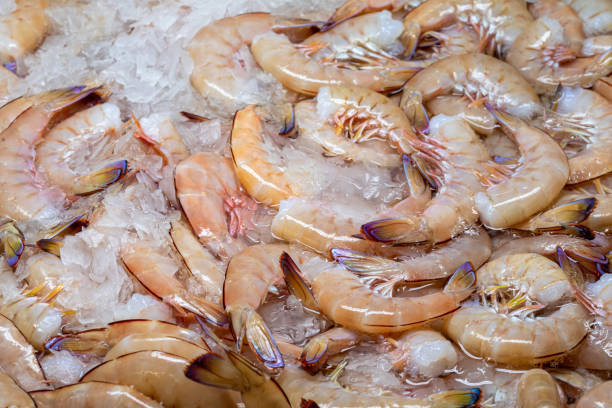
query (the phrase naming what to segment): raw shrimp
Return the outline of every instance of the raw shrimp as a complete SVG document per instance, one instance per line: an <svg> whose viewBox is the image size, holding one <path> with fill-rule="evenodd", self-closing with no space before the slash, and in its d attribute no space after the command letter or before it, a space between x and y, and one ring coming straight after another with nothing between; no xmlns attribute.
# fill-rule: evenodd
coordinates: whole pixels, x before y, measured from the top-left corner
<svg viewBox="0 0 612 408"><path fill-rule="evenodd" d="M113 360L121 356L141 351L160 351L180 356L188 360L192 360L210 351L208 347L204 347L182 339L164 335L145 333L133 334L125 337L109 350L104 357L104 361L108 361Z"/></svg>
<svg viewBox="0 0 612 408"><path fill-rule="evenodd" d="M17 59L35 50L43 40L49 25L49 21L45 11L48 5L46 0L15 0L16 8L13 12L7 15L0 16L0 61L3 63Z"/></svg>
<svg viewBox="0 0 612 408"><path fill-rule="evenodd" d="M568 183L573 184L588 180L602 175L612 171L612 161L608 153L612 147L612 103L595 92L578 88L570 88L562 87L555 111L558 114L547 120L546 125L549 130L560 133L569 157L570 174ZM582 147L577 153L572 154L571 147L575 143ZM570 134L569 141L564 135Z"/></svg>
<svg viewBox="0 0 612 408"><path fill-rule="evenodd" d="M240 183L252 198L269 206L277 206L281 201L293 196L300 196L299 187L292 186L281 169L266 158L267 152L264 146L262 123L252 104L236 113L230 139L230 146L236 175Z"/></svg>
<svg viewBox="0 0 612 408"><path fill-rule="evenodd" d="M480 37L483 49L489 48L490 52L496 51L503 56L518 36L533 19L526 7L525 2L518 0L486 0L482 1L468 0L428 0L406 15L404 22L405 31L402 35L402 40L409 54L414 51L418 43L419 37L426 32L436 30L460 22L475 27Z"/></svg>
<svg viewBox="0 0 612 408"><path fill-rule="evenodd" d="M587 312L577 303L563 303L564 299L571 298L570 284L566 274L556 263L540 255L534 254L517 254L498 258L482 266L478 272L479 285L482 291L484 304L465 305L443 321L443 332L469 354L499 363L515 366L531 366L561 357L579 345L587 334ZM529 315L548 306L555 307L553 312L538 316ZM492 294L491 306L486 299L486 293ZM562 306L556 307L561 302Z"/></svg>
<svg viewBox="0 0 612 408"><path fill-rule="evenodd" d="M146 118L141 123L135 120L135 122L139 129L134 136L153 146L156 151L173 167L179 162L187 158L190 154L181 137L170 119L164 119L160 121L155 117L151 118Z"/></svg>
<svg viewBox="0 0 612 408"><path fill-rule="evenodd" d="M409 243L425 241L436 243L445 241L465 231L478 220L478 214L475 210L474 196L484 188L478 175L483 173L482 163L488 161L489 155L480 139L467 123L460 118L438 115L430 121L430 135L421 140L416 138L410 142L417 150L416 158L425 161L430 168L426 170L438 187L438 194L427 205L422 214L399 218L391 218L374 221L362 225L362 231L368 239L389 243Z"/></svg>
<svg viewBox="0 0 612 408"><path fill-rule="evenodd" d="M0 371L0 406L6 407L27 408L35 408L36 406L28 394L23 390L7 375Z"/></svg>
<svg viewBox="0 0 612 408"><path fill-rule="evenodd" d="M460 96L446 95L433 98L426 103L426 107L432 116L443 114L449 116L459 116L468 123L477 133L489 135L494 133L497 127L497 122L495 118L485 107L472 103L466 96Z"/></svg>
<svg viewBox="0 0 612 408"><path fill-rule="evenodd" d="M565 39L564 44L557 44L557 48L550 50L566 58L567 60L571 60L582 52L583 44L585 37L581 19L572 8L561 0L538 0L537 2L533 2L528 5L529 10L535 19L551 19L557 22L561 29L559 32L561 39Z"/></svg>
<svg viewBox="0 0 612 408"><path fill-rule="evenodd" d="M173 221L170 233L174 244L185 262L191 273L202 286L206 299L214 303L220 303L222 293L225 274L218 262L200 243L192 232L189 226L182 221Z"/></svg>
<svg viewBox="0 0 612 408"><path fill-rule="evenodd" d="M612 102L612 75L604 78L598 79L593 86L593 90L599 94L604 97L610 102Z"/></svg>
<svg viewBox="0 0 612 408"><path fill-rule="evenodd" d="M438 408L445 407L449 408L470 407L477 401L481 391L477 388L461 391L451 391L435 394L423 399L417 399L399 395L368 395L350 390L320 375L312 376L296 367L288 366L283 371L281 375L276 379L289 398L292 407L308 406L310 405L301 405L302 401L313 401L318 407L325 408L340 407L344 408L371 407L389 408L393 407Z"/></svg>
<svg viewBox="0 0 612 408"><path fill-rule="evenodd" d="M428 64L449 56L477 52L482 51L481 47L485 45L480 42L478 33L463 23L459 23L445 27L438 31L431 31L424 33L417 49L414 54L414 58L423 61Z"/></svg>
<svg viewBox="0 0 612 408"><path fill-rule="evenodd" d="M562 26L555 20L546 17L541 18L530 24L516 40L507 54L506 61L518 69L521 74L529 81L537 92L552 94L560 84L570 86L591 87L596 80L607 75L612 72L612 51L608 50L602 54L588 57L576 57L566 48ZM568 38L572 38L568 32Z"/></svg>
<svg viewBox="0 0 612 408"><path fill-rule="evenodd" d="M249 81L252 69L245 68L245 61L241 58L236 58L243 47L248 47L254 38L275 28L279 29L287 25L291 26L292 22L275 17L267 13L248 13L218 20L200 29L189 43L187 49L194 63L194 68L190 77L193 87L213 106L221 106L220 112L233 112L245 105L242 101L252 86Z"/></svg>
<svg viewBox="0 0 612 408"><path fill-rule="evenodd" d="M4 356L0 362L0 374L4 373L11 377L20 387L27 391L42 389L48 389L48 384L35 354L35 350L15 325L8 319L0 314L0 347L3 351Z"/></svg>
<svg viewBox="0 0 612 408"><path fill-rule="evenodd" d="M583 21L583 28L587 37L597 36L598 35L612 33L612 4L607 0L563 0L572 7Z"/></svg>
<svg viewBox="0 0 612 408"><path fill-rule="evenodd" d="M16 87L20 82L20 78L16 76L13 72L3 67L0 67L0 95L8 95L12 89Z"/></svg>
<svg viewBox="0 0 612 408"><path fill-rule="evenodd" d="M386 141L372 140L356 143L348 138L343 134L338 134L330 123L327 123L320 118L317 111L317 105L314 101L306 100L295 105L296 124L299 134L299 143L308 144L321 149L324 156L331 157L340 157L348 162L357 162L370 163L384 167L397 167L401 165L401 157Z"/></svg>
<svg viewBox="0 0 612 408"><path fill-rule="evenodd" d="M162 408L161 404L135 390L128 386L111 384L104 382L92 381L90 382L82 383L65 386L51 391L41 391L29 393L38 408L50 408L62 406L69 407L84 406L92 408L102 408L111 406L131 408Z"/></svg>
<svg viewBox="0 0 612 408"><path fill-rule="evenodd" d="M437 377L454 368L457 363L457 353L451 342L435 330L425 329L421 330L416 330L405 333L396 340L388 339L389 342L397 348L391 352L394 358L393 366L396 370L403 371L413 378L430 378Z"/></svg>
<svg viewBox="0 0 612 408"><path fill-rule="evenodd" d="M57 188L46 186L35 170L34 161L35 155L34 146L44 135L48 127L61 117L87 107L106 98L109 92L103 87L78 87L46 92L35 96L33 104L14 120L0 135L0 171L5 175L0 181L0 192L2 196L0 207L3 213L17 221L25 221L36 217L53 215L64 207L66 195ZM118 179L125 171L126 162L123 162L120 174L107 174L110 178L94 173L82 177L82 182L89 184L92 189L101 188L107 184Z"/></svg>
<svg viewBox="0 0 612 408"><path fill-rule="evenodd" d="M81 382L100 381L129 386L135 390L151 398L160 402L166 407L209 407L212 400L217 407L234 407L239 400L239 396L235 393L197 383L187 378L184 373L190 364L188 360L178 356L158 351L141 351L119 357L95 367L82 377Z"/></svg>
<svg viewBox="0 0 612 408"><path fill-rule="evenodd" d="M148 336L163 336L181 339L199 346L205 348L206 346L199 334L188 329L166 322L150 320L126 320L110 323L107 327L98 329L89 330L78 333L60 335L52 339L47 343L46 348L57 351L66 350L78 355L86 355L94 357L104 357L112 347L116 345L123 339L131 335Z"/></svg>
<svg viewBox="0 0 612 408"><path fill-rule="evenodd" d="M604 408L609 405L610 401L612 401L612 381L608 381L596 386L583 395L578 401L575 408Z"/></svg>
<svg viewBox="0 0 612 408"><path fill-rule="evenodd" d="M321 27L321 31L326 31L347 20L352 19L360 15L377 12L383 10L389 10L393 12L399 11L403 9L413 8L425 1L423 0L348 0L335 10L335 11L328 21Z"/></svg>
<svg viewBox="0 0 612 408"><path fill-rule="evenodd" d="M255 59L262 69L272 75L284 86L296 92L307 95L315 95L321 87L332 85L352 85L371 89L380 92L388 92L398 89L417 72L423 68L423 63L418 61L405 61L397 66L384 66L380 67L367 65L362 69L344 69L334 64L319 62L309 57L298 47L290 42L286 36L273 33L266 33L255 38L251 46L251 51Z"/></svg>
<svg viewBox="0 0 612 408"><path fill-rule="evenodd" d="M513 139L519 148L521 155L517 167L510 176L503 178L501 182L489 187L483 192L478 192L474 198L482 223L492 228L504 228L523 221L530 216L547 207L557 196L568 180L569 168L566 156L560 147L544 132L527 124L521 120L500 112L493 112L503 126L505 133Z"/></svg>
<svg viewBox="0 0 612 408"><path fill-rule="evenodd" d="M143 286L153 294L174 307L180 313L185 309L218 326L227 325L227 319L223 310L218 304L208 301L202 296L198 296L187 290L186 286L180 281L176 274L180 267L171 257L163 253L156 243L141 241L127 245L122 248L121 258L129 270Z"/></svg>
<svg viewBox="0 0 612 408"><path fill-rule="evenodd" d="M312 281L312 294L319 310L336 323L350 329L372 334L398 332L419 326L453 312L460 307L460 303L472 293L475 282L475 275L471 264L467 263L458 268L442 290L416 297L389 297L378 294L361 282L357 276L339 266L329 267L325 266ZM280 262L286 276L302 276L294 262Z"/></svg>
<svg viewBox="0 0 612 408"><path fill-rule="evenodd" d="M418 91L422 96L422 102L426 103L435 97L452 94L465 95L472 99L484 99L497 108L525 119L529 119L542 113L543 108L536 93L531 86L514 67L495 58L482 54L466 54L447 57L434 63L418 73L406 83L400 106L407 112L413 100L411 92Z"/></svg>
<svg viewBox="0 0 612 408"><path fill-rule="evenodd" d="M48 182L60 188L67 194L80 194L89 192L91 186L79 184L79 176L71 167L72 161L79 160L91 154L94 161L100 160L96 153L84 154L82 145L95 141L106 134L112 133L117 128L121 126L120 112L118 107L109 103L104 103L74 114L51 129L36 147L36 164Z"/></svg>
<svg viewBox="0 0 612 408"><path fill-rule="evenodd" d="M339 248L335 248L331 250L334 259L359 276L384 280L387 279L393 282L425 280L447 278L459 267L466 262L471 262L476 269L487 261L491 253L491 241L485 230L480 227L473 231L468 231L445 243L433 247L431 251L420 256L410 257L393 260Z"/></svg>
<svg viewBox="0 0 612 408"><path fill-rule="evenodd" d="M518 386L518 397L521 408L562 408L564 405L561 401L557 384L550 374L541 369L532 369L521 375Z"/></svg>
<svg viewBox="0 0 612 408"><path fill-rule="evenodd" d="M235 174L231 159L226 158L213 153L205 152L195 154L179 163L176 168L175 179L177 194L184 211L195 233L202 243L210 247L213 252L224 257L229 256L245 246L235 238L243 234L251 225L250 219L256 208L256 203L241 190L240 183Z"/></svg>
<svg viewBox="0 0 612 408"><path fill-rule="evenodd" d="M340 327L336 327L314 336L308 340L302 351L300 358L302 368L311 374L317 373L325 364L328 358L337 354L348 350L358 344L362 336L356 332Z"/></svg>

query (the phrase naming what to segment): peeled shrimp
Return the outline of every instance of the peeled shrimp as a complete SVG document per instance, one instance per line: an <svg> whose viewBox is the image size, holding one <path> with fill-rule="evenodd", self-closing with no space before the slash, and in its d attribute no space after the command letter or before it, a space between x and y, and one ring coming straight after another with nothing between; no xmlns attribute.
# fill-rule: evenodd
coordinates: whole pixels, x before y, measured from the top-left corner
<svg viewBox="0 0 612 408"><path fill-rule="evenodd" d="M283 200L300 194L298 188L292 185L278 166L270 162L266 158L267 153L264 147L262 122L255 110L254 106L250 105L236 113L234 120L230 141L233 162L237 177L240 183L253 199L270 206L276 206Z"/></svg>
<svg viewBox="0 0 612 408"><path fill-rule="evenodd" d="M569 169L566 156L559 146L544 132L508 115L497 112L495 114L502 124L504 130L515 142L518 146L521 154L518 167L511 175L500 182L475 195L475 201L482 223L492 228L504 228L525 220L530 216L547 207L557 196L567 181L569 173Z"/></svg>
<svg viewBox="0 0 612 408"><path fill-rule="evenodd" d="M135 390L128 386L111 384L105 382L91 381L90 382L75 384L59 388L52 391L41 391L29 393L38 408L51 408L61 406L86 406L92 408L102 408L110 406L119 406L129 408L162 408L161 404Z"/></svg>
<svg viewBox="0 0 612 408"><path fill-rule="evenodd" d="M436 243L445 241L463 232L478 220L478 214L475 210L474 196L483 189L479 175L482 171L482 163L487 161L489 156L480 139L467 123L458 117L450 117L440 115L433 118L430 124L430 135L423 140L415 139L412 143L419 152L415 157L425 161L430 168L426 170L440 188L438 194L428 203L421 216L413 215L408 217L377 220L362 225L362 231L368 239L384 242L407 243L426 241Z"/></svg>
<svg viewBox="0 0 612 408"><path fill-rule="evenodd" d="M497 108L525 119L529 119L543 112L538 96L530 85L514 67L498 59L481 54L465 54L447 57L434 63L417 74L407 82L404 88L401 105L406 111L412 100L411 92L418 91L422 96L422 102L426 103L435 97L452 94L465 95L473 99L484 99Z"/></svg>
<svg viewBox="0 0 612 408"><path fill-rule="evenodd" d="M478 272L479 285L485 293L488 289L493 295L492 306L476 304L463 307L445 320L443 326L444 333L463 348L469 354L499 363L517 366L531 366L560 357L579 345L587 334L587 312L577 303L564 303L549 314L532 317L528 314L549 305L555 305L571 296L570 284L566 275L556 263L542 256L535 254L516 254L495 259L481 267ZM509 290L513 300L498 300L498 293ZM514 306L524 304L524 307L513 311Z"/></svg>
<svg viewBox="0 0 612 408"><path fill-rule="evenodd" d="M308 57L285 36L273 33L268 33L255 38L251 46L251 51L255 59L262 69L272 75L284 86L296 92L307 95L315 95L321 87L332 85L352 85L370 89L381 92L386 92L398 89L418 71L422 68L423 64L417 61L412 62L408 61L399 66L385 67L380 68L368 66L363 69L344 69L330 63L323 63Z"/></svg>
<svg viewBox="0 0 612 408"><path fill-rule="evenodd" d="M612 103L595 92L578 88L567 88L563 87L556 109L559 116L551 118L547 123L548 129L561 133L561 137L565 134L569 134L570 138L566 150L570 149L574 140L584 147L576 153L568 152L569 158L570 174L568 183L573 184L588 180L602 175L612 171L612 163L608 152L612 147Z"/></svg>
<svg viewBox="0 0 612 408"><path fill-rule="evenodd" d="M19 58L36 49L43 40L49 26L49 22L45 10L48 5L46 0L15 0L16 8L13 12L7 15L0 16L0 59L3 63Z"/></svg>
<svg viewBox="0 0 612 408"><path fill-rule="evenodd" d="M195 154L179 163L176 168L175 179L177 194L184 211L195 233L202 243L210 247L213 252L225 257L241 249L244 245L235 238L244 233L250 224L250 218L257 205L242 190L235 174L231 160L216 154L204 152Z"/></svg>
<svg viewBox="0 0 612 408"><path fill-rule="evenodd" d="M94 368L84 375L80 382L100 381L129 386L135 390L151 398L160 402L166 407L209 407L212 400L219 407L234 407L239 397L235 393L197 383L187 378L184 373L189 366L189 361L179 356L158 351L142 351L125 355L104 363Z"/></svg>
<svg viewBox="0 0 612 408"><path fill-rule="evenodd" d="M48 384L35 354L35 350L15 325L8 319L4 316L0 314L0 349L2 349L4 356L0 363L0 374L4 373L11 377L17 384L20 387L27 391L48 388Z"/></svg>
<svg viewBox="0 0 612 408"><path fill-rule="evenodd" d="M551 408L562 408L563 406L556 383L550 374L541 369L532 369L521 375L518 386L518 397L521 408L538 408L542 407Z"/></svg>
<svg viewBox="0 0 612 408"><path fill-rule="evenodd" d="M575 408L603 408L607 406L612 400L612 381L607 381L594 387L584 394L578 401Z"/></svg>
<svg viewBox="0 0 612 408"><path fill-rule="evenodd" d="M457 353L451 342L438 332L430 329L424 329L406 332L396 340L388 340L397 348L392 351L394 358L393 366L396 370L403 371L414 378L431 378L440 376L449 370L451 370L457 365Z"/></svg>
<svg viewBox="0 0 612 408"><path fill-rule="evenodd" d="M497 50L498 54L504 55L517 37L533 19L524 2L519 0L486 0L482 1L468 0L428 0L406 15L404 19L404 32L402 36L402 40L408 52L412 52L415 48L421 35L426 32L440 29L440 28L460 22L475 27L480 36L483 49L488 48L492 51Z"/></svg>
<svg viewBox="0 0 612 408"><path fill-rule="evenodd" d="M29 408L34 408L36 406L28 394L17 385L13 379L4 373L0 371L0 405L4 407Z"/></svg>
<svg viewBox="0 0 612 408"><path fill-rule="evenodd" d="M604 34L612 33L612 4L607 0L563 0L573 8L582 20L585 34L589 37Z"/></svg>

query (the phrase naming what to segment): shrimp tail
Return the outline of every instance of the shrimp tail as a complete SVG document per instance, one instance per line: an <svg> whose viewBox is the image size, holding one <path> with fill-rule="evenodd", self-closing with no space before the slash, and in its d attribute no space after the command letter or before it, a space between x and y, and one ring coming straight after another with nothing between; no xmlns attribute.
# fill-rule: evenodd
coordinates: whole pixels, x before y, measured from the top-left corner
<svg viewBox="0 0 612 408"><path fill-rule="evenodd" d="M275 340L270 330L261 316L256 311L251 309L248 314L244 326L244 336L252 350L261 362L268 368L272 370L284 367L284 360Z"/></svg>
<svg viewBox="0 0 612 408"><path fill-rule="evenodd" d="M221 327L227 326L229 322L225 311L218 305L200 298L197 298L186 293L182 293L180 296L175 294L164 297L164 301L174 306L177 306L195 314L195 315L199 316L211 324Z"/></svg>
<svg viewBox="0 0 612 408"><path fill-rule="evenodd" d="M444 291L448 293L456 293L460 294L466 291L472 291L475 289L476 281L476 276L473 265L469 262L466 262L457 269L453 274L444 287Z"/></svg>
<svg viewBox="0 0 612 408"><path fill-rule="evenodd" d="M578 263L578 264L599 276L604 273L607 273L609 269L609 258L590 247L582 245L583 246L575 246L564 249L569 258ZM595 264L595 269L590 267Z"/></svg>
<svg viewBox="0 0 612 408"><path fill-rule="evenodd" d="M310 287L302 275L298 267L288 253L283 252L280 258L280 264L288 290L301 301L302 305L309 310L317 312L318 310L318 306Z"/></svg>
<svg viewBox="0 0 612 408"><path fill-rule="evenodd" d="M431 396L428 398L433 402L432 407L437 408L453 408L470 407L474 405L478 400L480 398L481 392L479 388L472 388L465 390L456 390L438 393Z"/></svg>
<svg viewBox="0 0 612 408"><path fill-rule="evenodd" d="M25 246L24 241L24 236L14 223L15 222L8 222L3 225L0 228L1 239L5 258L9 266L14 267L16 266L23 252Z"/></svg>
<svg viewBox="0 0 612 408"><path fill-rule="evenodd" d="M389 218L372 221L361 226L361 231L367 239L380 242L397 244L412 243L426 241L428 237L423 232L422 224L418 218L406 218Z"/></svg>
<svg viewBox="0 0 612 408"><path fill-rule="evenodd" d="M596 206L597 202L596 198L592 197L588 197L559 205L553 208L543 212L530 220L525 224L532 228L541 232L562 230L566 227L575 225L587 219Z"/></svg>
<svg viewBox="0 0 612 408"><path fill-rule="evenodd" d="M36 242L36 246L41 249L58 257L60 257L61 253L61 249L63 246L63 242L57 240L51 239L41 239Z"/></svg>
<svg viewBox="0 0 612 408"><path fill-rule="evenodd" d="M108 350L108 349L103 340L90 338L81 338L79 335L67 334L65 335L59 335L52 338L45 343L44 348L51 351L60 351L65 350L74 355L83 355L99 357L104 357Z"/></svg>
<svg viewBox="0 0 612 408"><path fill-rule="evenodd" d="M300 359L302 368L307 372L312 375L316 374L320 370L327 360L328 355L327 352L329 343L329 339L324 336L316 336L308 341L308 342L304 347Z"/></svg>
<svg viewBox="0 0 612 408"><path fill-rule="evenodd" d="M575 262L569 258L564 249L560 247L557 247L557 261L562 269L568 277L570 288L572 292L580 304L582 304L588 311L594 315L605 317L606 315L605 311L602 306L582 289L583 278L582 273Z"/></svg>
<svg viewBox="0 0 612 408"><path fill-rule="evenodd" d="M279 135L284 136L291 136L295 130L296 118L295 113L295 109L293 104L288 104L284 113L282 120L283 125L279 132Z"/></svg>
<svg viewBox="0 0 612 408"><path fill-rule="evenodd" d="M59 89L45 92L37 97L37 100L42 104L46 104L49 111L54 112L61 111L81 101L85 102L92 98L94 104L107 99L110 95L110 91L105 87L101 85L95 86L90 86L80 85L67 88Z"/></svg>
<svg viewBox="0 0 612 408"><path fill-rule="evenodd" d="M76 179L74 190L75 194L83 195L92 193L100 190L117 181L126 173L128 166L128 162L125 160L118 160L120 161L113 162L100 169Z"/></svg>
<svg viewBox="0 0 612 408"><path fill-rule="evenodd" d="M334 248L330 251L333 258L347 269L360 275L375 276L392 272L400 273L397 262L391 260L386 258L371 255L361 252L348 249Z"/></svg>
<svg viewBox="0 0 612 408"><path fill-rule="evenodd" d="M213 353L207 353L194 360L186 370L185 375L196 382L212 386L240 391L246 390L247 384L244 380L241 374L228 359Z"/></svg>
<svg viewBox="0 0 612 408"><path fill-rule="evenodd" d="M357 16L361 14L365 11L367 7L364 1L356 0L346 2L334 12L332 16L321 26L320 31L324 32L329 30L341 23Z"/></svg>

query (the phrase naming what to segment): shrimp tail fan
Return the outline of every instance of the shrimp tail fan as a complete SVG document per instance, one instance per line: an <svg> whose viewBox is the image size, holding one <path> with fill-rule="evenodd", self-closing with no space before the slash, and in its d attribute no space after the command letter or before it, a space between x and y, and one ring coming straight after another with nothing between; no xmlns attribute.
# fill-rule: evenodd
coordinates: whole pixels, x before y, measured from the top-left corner
<svg viewBox="0 0 612 408"><path fill-rule="evenodd" d="M80 195L89 194L103 189L104 188L120 179L126 172L128 167L128 162L125 160L120 160L108 164L102 168L93 172L77 178L75 182L74 193Z"/></svg>
<svg viewBox="0 0 612 408"><path fill-rule="evenodd" d="M476 277L473 266L470 262L466 262L457 269L453 274L444 287L444 291L448 293L462 293L466 291L471 291L474 289L476 282Z"/></svg>
<svg viewBox="0 0 612 408"><path fill-rule="evenodd" d="M48 91L38 96L38 103L46 105L48 110L52 112L57 112L67 110L66 114L69 115L77 111L96 104L107 99L110 95L110 91L105 86L92 86L80 85L67 88L59 89Z"/></svg>
<svg viewBox="0 0 612 408"><path fill-rule="evenodd" d="M180 307L199 316L208 322L216 326L223 327L227 326L229 323L228 317L223 308L216 304L188 294L183 294L179 295L173 295L165 297L163 300L172 305Z"/></svg>
<svg viewBox="0 0 612 408"><path fill-rule="evenodd" d="M361 252L348 249L334 248L331 251L333 258L347 269L360 275L374 276L388 273L389 272L397 272L398 274L401 272L398 268L398 263L392 260L385 258L371 255Z"/></svg>
<svg viewBox="0 0 612 408"><path fill-rule="evenodd" d="M593 197L589 197L562 204L543 212L536 216L523 225L527 227L526 229L537 230L542 232L547 231L557 231L566 229L587 219L597 204L597 199ZM523 226L518 226L519 229L525 229Z"/></svg>
<svg viewBox="0 0 612 408"><path fill-rule="evenodd" d="M380 242L396 244L413 243L425 241L427 238L423 233L422 224L418 218L388 218L369 222L361 226L361 231L367 239Z"/></svg>
<svg viewBox="0 0 612 408"><path fill-rule="evenodd" d="M302 303L304 307L315 312L318 311L318 306L310 287L302 275L298 267L288 253L283 252L280 258L280 264L288 290L289 289L290 293L297 297Z"/></svg>
<svg viewBox="0 0 612 408"><path fill-rule="evenodd" d="M185 375L192 380L204 384L221 388L232 389L238 391L243 391L248 388L248 384L245 380L242 375L231 362L230 360L214 353L207 353L194 360L186 370Z"/></svg>
<svg viewBox="0 0 612 408"><path fill-rule="evenodd" d="M327 360L327 352L329 343L329 339L324 336L316 336L308 341L308 342L304 347L300 359L302 368L310 374L314 375L320 370Z"/></svg>
<svg viewBox="0 0 612 408"><path fill-rule="evenodd" d="M432 407L439 408L456 408L473 407L480 397L481 393L480 388L471 388L473 389L461 390L456 390L438 393L430 396L429 399L433 402Z"/></svg>
<svg viewBox="0 0 612 408"><path fill-rule="evenodd" d="M284 367L284 360L276 342L270 330L261 316L256 311L252 310L247 315L244 324L244 335L250 347L257 357L263 364L266 368L273 370L279 369Z"/></svg>

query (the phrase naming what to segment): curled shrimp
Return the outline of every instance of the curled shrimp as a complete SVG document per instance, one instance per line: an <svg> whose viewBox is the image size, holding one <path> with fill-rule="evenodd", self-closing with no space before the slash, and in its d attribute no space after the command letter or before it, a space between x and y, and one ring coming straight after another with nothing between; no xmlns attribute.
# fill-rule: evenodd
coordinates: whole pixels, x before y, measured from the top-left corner
<svg viewBox="0 0 612 408"><path fill-rule="evenodd" d="M176 166L175 179L177 196L190 223L195 233L201 242L210 247L213 252L225 257L240 249L244 246L237 238L245 232L250 226L250 219L256 208L256 203L242 191L230 159L211 153L197 153L182 161Z"/></svg>
<svg viewBox="0 0 612 408"><path fill-rule="evenodd" d="M105 382L89 381L91 382L81 383L65 386L52 391L39 391L29 394L39 408L51 408L57 406L119 406L129 408L162 408L161 404L135 390L128 386L111 384Z"/></svg>
<svg viewBox="0 0 612 408"><path fill-rule="evenodd" d="M220 112L234 111L244 106L244 99L254 98L256 90L249 80L251 70L242 58L236 58L242 47L248 47L254 38L273 29L281 29L288 24L296 23L279 18L266 13L248 13L218 20L200 29L189 43L187 49L194 63L194 68L190 77L193 87L213 106L221 106Z"/></svg>
<svg viewBox="0 0 612 408"><path fill-rule="evenodd" d="M543 112L543 108L536 93L530 85L513 66L490 56L472 53L473 54L455 55L439 60L418 73L406 83L400 105L406 111L414 110L412 93L416 91L422 96L422 102L426 103L435 97L452 94L464 95L473 100L484 100L499 109L525 119L529 119Z"/></svg>
<svg viewBox="0 0 612 408"><path fill-rule="evenodd" d="M268 33L255 38L251 46L251 51L258 64L286 87L296 92L307 95L315 95L321 87L332 85L352 85L370 89L381 92L386 92L398 89L410 78L423 67L423 63L416 61L405 61L396 66L365 66L361 69L348 69L339 67L335 64L319 62L309 57L298 47L290 42L286 36L273 33Z"/></svg>
<svg viewBox="0 0 612 408"><path fill-rule="evenodd" d="M300 194L299 189L291 184L280 168L266 159L266 151L264 146L262 122L253 105L236 112L230 139L230 145L236 176L249 195L256 200L270 206L277 206L281 201Z"/></svg>
<svg viewBox="0 0 612 408"><path fill-rule="evenodd" d="M388 10L394 12L409 8L414 8L425 0L348 0L337 8L333 14L321 28L321 31L326 31L347 20L352 19L358 16L365 14L377 12L383 10Z"/></svg>
<svg viewBox="0 0 612 408"><path fill-rule="evenodd" d="M509 177L502 177L502 181L476 194L475 201L482 223L492 228L504 228L522 221L546 207L554 200L568 180L569 168L566 156L560 147L544 132L524 122L509 115L493 111L503 127L505 133L513 139L519 148L521 155L517 167Z"/></svg>
<svg viewBox="0 0 612 408"><path fill-rule="evenodd" d="M557 114L546 121L546 126L550 131L560 134L561 140L569 157L570 174L568 183L573 184L585 181L602 175L612 171L610 156L605 153L612 147L612 125L610 113L612 109L612 103L595 92L578 88L570 88L562 87L555 110ZM573 145L577 145L578 152Z"/></svg>
<svg viewBox="0 0 612 408"><path fill-rule="evenodd" d="M458 357L455 349L450 341L437 331L428 329L422 329L407 332L401 336L396 340L388 339L395 348L392 352L394 359L393 365L396 370L407 372L412 378L430 378L437 377L452 369L456 366Z"/></svg>
<svg viewBox="0 0 612 408"><path fill-rule="evenodd" d="M563 406L559 392L558 386L552 376L544 370L540 369L532 369L522 374L518 384L518 397L521 408L536 408L540 407L559 408Z"/></svg>
<svg viewBox="0 0 612 408"><path fill-rule="evenodd" d="M606 381L594 387L585 393L578 401L575 408L596 408L605 407L612 399L612 381Z"/></svg>
<svg viewBox="0 0 612 408"><path fill-rule="evenodd" d="M354 331L340 327L336 327L314 336L308 340L302 351L300 358L302 369L314 375L324 366L328 358L339 353L346 351L355 346L360 342L362 336Z"/></svg>
<svg viewBox="0 0 612 408"><path fill-rule="evenodd" d="M474 27L481 40L481 49L488 49L492 52L496 50L500 55L504 55L517 37L533 19L524 2L516 0L487 0L483 1L465 0L428 0L406 15L404 19L404 32L402 36L402 40L408 52L413 52L418 44L419 37L426 32L436 30L460 22Z"/></svg>
<svg viewBox="0 0 612 408"><path fill-rule="evenodd" d="M443 290L414 297L391 297L378 294L361 282L357 276L339 266L317 265L321 269L312 281L312 296L319 310L336 323L350 329L370 334L399 332L419 326L453 312L460 307L460 303L471 294L475 281L475 275L470 263L464 263L447 282ZM281 265L286 276L294 276L293 281L304 282L297 265L285 254L281 260ZM426 307L420 307L416 305L429 305Z"/></svg>
<svg viewBox="0 0 612 408"><path fill-rule="evenodd" d="M458 23L450 26L444 27L437 31L429 31L424 33L417 49L414 54L414 58L428 63L432 63L436 61L449 56L477 52L479 52L482 45L479 38L478 34L468 26L462 23Z"/></svg>
<svg viewBox="0 0 612 408"><path fill-rule="evenodd" d="M612 5L607 0L563 0L573 8L583 22L583 27L585 34L589 37L611 33L612 31Z"/></svg>
<svg viewBox="0 0 612 408"><path fill-rule="evenodd" d="M46 0L16 0L15 3L17 7L13 12L7 15L0 16L0 30L2 34L0 37L0 59L4 62L15 60L35 50L43 40L49 25L49 21L45 11L48 5Z"/></svg>
<svg viewBox="0 0 612 408"><path fill-rule="evenodd" d="M0 404L7 407L32 408L36 407L36 406L28 394L15 383L11 377L0 371Z"/></svg>
<svg viewBox="0 0 612 408"><path fill-rule="evenodd" d="M427 205L421 215L413 215L400 218L391 218L373 221L362 225L362 231L368 239L389 243L409 243L425 241L436 243L445 241L463 232L478 220L478 214L475 210L474 196L483 189L478 173L482 173L482 164L490 158L480 139L467 123L459 118L440 115L433 118L430 124L430 135L421 139L414 138L411 143L418 152L415 156L418 160L422 160L429 166L426 171L435 182L438 188L438 194Z"/></svg>
<svg viewBox="0 0 612 408"><path fill-rule="evenodd" d="M484 304L466 305L443 321L443 330L446 335L470 354L500 363L515 366L531 366L561 357L579 345L587 334L587 312L577 303L564 303L549 314L538 316L529 316L534 312L559 303L571 296L571 288L567 275L556 263L540 255L534 254L517 254L498 258L484 265L478 272L478 279ZM487 296L491 296L491 301L487 300Z"/></svg>
<svg viewBox="0 0 612 408"><path fill-rule="evenodd" d="M0 314L0 341L2 348L6 354L0 362L0 370L12 378L17 384L20 387L27 391L42 389L47 389L48 385L41 367L35 354L35 350L19 330L9 319Z"/></svg>

